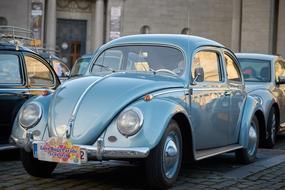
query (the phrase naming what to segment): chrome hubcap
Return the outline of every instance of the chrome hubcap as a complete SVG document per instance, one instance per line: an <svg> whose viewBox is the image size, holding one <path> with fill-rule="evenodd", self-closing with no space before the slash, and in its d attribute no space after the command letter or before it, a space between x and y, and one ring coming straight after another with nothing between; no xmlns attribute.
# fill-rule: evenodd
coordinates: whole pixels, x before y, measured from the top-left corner
<svg viewBox="0 0 285 190"><path fill-rule="evenodd" d="M163 169L165 174L167 178L172 178L175 174L177 170L180 157L180 152L179 154L180 147L179 147L177 134L173 132L174 133L169 134L169 135L166 140L164 145L163 156Z"/></svg>
<svg viewBox="0 0 285 190"><path fill-rule="evenodd" d="M255 151L257 148L257 136L255 123L252 122L250 127L249 130L249 136L248 149L248 153L249 155L253 155Z"/></svg>
<svg viewBox="0 0 285 190"><path fill-rule="evenodd" d="M271 130L271 138L273 142L275 142L275 138L276 128L276 118L275 114L272 115Z"/></svg>

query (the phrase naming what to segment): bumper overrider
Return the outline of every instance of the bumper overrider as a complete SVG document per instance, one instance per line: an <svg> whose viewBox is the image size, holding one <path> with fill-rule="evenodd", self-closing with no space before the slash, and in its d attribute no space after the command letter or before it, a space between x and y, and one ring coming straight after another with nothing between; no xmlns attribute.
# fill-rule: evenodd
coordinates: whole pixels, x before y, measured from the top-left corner
<svg viewBox="0 0 285 190"><path fill-rule="evenodd" d="M105 147L103 138L100 137L93 145L75 145L80 147L80 149L85 150L87 153L88 160L98 160L121 159L134 159L145 158L149 155L150 149L149 147L130 147L126 148L114 147ZM44 141L41 141L33 140L33 134L31 133L26 133L26 135L25 139L20 139L13 136L10 136L10 143L14 144L19 147L24 149L29 152L33 151L34 144L40 143L44 143Z"/></svg>

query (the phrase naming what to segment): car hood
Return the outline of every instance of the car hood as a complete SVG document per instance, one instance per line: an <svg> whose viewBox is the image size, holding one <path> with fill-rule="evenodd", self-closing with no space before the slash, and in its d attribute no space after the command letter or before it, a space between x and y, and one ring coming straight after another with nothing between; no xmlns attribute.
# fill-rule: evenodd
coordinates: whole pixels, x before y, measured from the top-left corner
<svg viewBox="0 0 285 190"><path fill-rule="evenodd" d="M268 90L270 86L270 84L268 83L262 83L250 82L246 82L245 84L245 88L247 93L251 93L257 90Z"/></svg>
<svg viewBox="0 0 285 190"><path fill-rule="evenodd" d="M49 110L49 130L52 136L56 136L55 127L64 125L69 126L75 106L78 105L78 108L73 119L73 125L71 131L71 139L74 144L92 144L120 111L129 104L139 98L148 93L164 89L175 88L182 88L184 84L182 79L175 77L150 74L115 73L102 78L93 76L80 78L69 81L67 81L57 89L53 96Z"/></svg>

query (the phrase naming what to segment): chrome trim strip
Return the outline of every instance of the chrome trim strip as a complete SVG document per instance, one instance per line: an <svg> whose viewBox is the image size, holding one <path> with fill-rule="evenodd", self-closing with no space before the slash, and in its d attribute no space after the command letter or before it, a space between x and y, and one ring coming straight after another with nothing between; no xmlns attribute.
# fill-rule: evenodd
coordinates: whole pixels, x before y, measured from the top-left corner
<svg viewBox="0 0 285 190"><path fill-rule="evenodd" d="M212 87L210 88L192 88L194 92L195 91L215 91L213 90L218 91L216 90L220 91L224 91L229 90L229 88L221 87L223 88L215 87L217 88Z"/></svg>
<svg viewBox="0 0 285 190"><path fill-rule="evenodd" d="M210 157L218 155L224 153L235 150L243 148L243 146L239 145L237 145L237 146L229 148L225 147L226 148L220 151L215 152L204 156L195 156L197 161L200 160ZM197 151L196 150L196 155L197 155Z"/></svg>
<svg viewBox="0 0 285 190"><path fill-rule="evenodd" d="M170 90L168 90L161 92L155 93L154 92L153 97L165 94L169 93L178 92L184 91L185 92L186 91L187 92L190 90L188 89L184 89L186 88L182 89Z"/></svg>
<svg viewBox="0 0 285 190"><path fill-rule="evenodd" d="M8 144L4 144L0 145L0 151L7 150L15 149L18 148L14 145Z"/></svg>

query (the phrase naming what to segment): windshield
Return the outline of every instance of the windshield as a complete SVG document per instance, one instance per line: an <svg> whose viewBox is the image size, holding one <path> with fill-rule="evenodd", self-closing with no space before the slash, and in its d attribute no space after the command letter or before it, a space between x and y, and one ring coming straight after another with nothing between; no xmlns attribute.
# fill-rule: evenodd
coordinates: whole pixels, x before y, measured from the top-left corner
<svg viewBox="0 0 285 190"><path fill-rule="evenodd" d="M178 50L174 48L158 46L122 46L108 49L103 52L97 59L95 63L92 68L92 73L96 75L100 75L116 71L126 71L149 72L159 72L169 74L179 75L179 76L183 74L185 67L184 58L182 53Z"/></svg>
<svg viewBox="0 0 285 190"><path fill-rule="evenodd" d="M270 61L265 60L251 59L245 59L241 58L243 59L238 59L240 63L242 70L243 75L246 82L270 82L271 76L271 74Z"/></svg>
<svg viewBox="0 0 285 190"><path fill-rule="evenodd" d="M91 60L91 57L87 57L89 58L79 58L76 62L72 68L71 72L71 76L81 75L85 74L85 71L86 73L88 67Z"/></svg>

